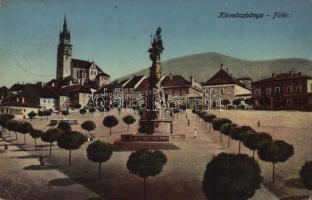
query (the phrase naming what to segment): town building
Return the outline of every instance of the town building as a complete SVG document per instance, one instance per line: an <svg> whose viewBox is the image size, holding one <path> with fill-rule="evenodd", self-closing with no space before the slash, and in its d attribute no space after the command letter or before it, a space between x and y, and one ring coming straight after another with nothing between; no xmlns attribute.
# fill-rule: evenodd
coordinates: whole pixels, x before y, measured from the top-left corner
<svg viewBox="0 0 312 200"><path fill-rule="evenodd" d="M66 86L60 89L64 92L63 93L67 94L67 96L63 96L63 97L67 97L69 98L70 103L69 107L75 109L75 108L77 109L85 107L87 107L90 102L92 99L92 93L91 89L86 87L82 85L73 85L69 86ZM64 100L66 103L67 99L65 98ZM62 103L64 103L63 101Z"/></svg>
<svg viewBox="0 0 312 200"><path fill-rule="evenodd" d="M273 73L271 77L256 81L252 85L252 94L255 100L255 108L258 109L283 110L285 109L296 110L312 110L312 77L305 75L300 72L296 72L290 71L291 72L278 74Z"/></svg>
<svg viewBox="0 0 312 200"><path fill-rule="evenodd" d="M233 102L235 99L239 99L243 100L251 97L251 90L242 83L229 74L228 71L223 69L223 65L221 63L221 69L208 80L207 82L203 84L204 100L204 104L206 109L225 109L229 107L229 106L233 107L237 107L237 105L234 105ZM244 102L240 103L244 106ZM222 102L227 102L226 104Z"/></svg>
<svg viewBox="0 0 312 200"><path fill-rule="evenodd" d="M8 94L8 88L6 86L2 86L1 88L0 86L0 104L2 102L7 98Z"/></svg>
<svg viewBox="0 0 312 200"><path fill-rule="evenodd" d="M56 80L63 81L63 86L65 85L78 84L83 85L89 82L95 82L99 87L106 84L110 83L110 76L101 70L101 68L93 61L89 61L78 59L72 58L72 51L71 36L70 31L67 27L66 17L64 20L63 29L59 35L59 42L57 50L57 65Z"/></svg>
<svg viewBox="0 0 312 200"><path fill-rule="evenodd" d="M17 98L15 102L5 102L0 104L0 114L11 114L15 115L15 118L18 119L24 119L28 117L27 114L33 111L33 112L38 113L38 112L41 107L37 105L30 103L26 103L24 98L22 96L21 98Z"/></svg>

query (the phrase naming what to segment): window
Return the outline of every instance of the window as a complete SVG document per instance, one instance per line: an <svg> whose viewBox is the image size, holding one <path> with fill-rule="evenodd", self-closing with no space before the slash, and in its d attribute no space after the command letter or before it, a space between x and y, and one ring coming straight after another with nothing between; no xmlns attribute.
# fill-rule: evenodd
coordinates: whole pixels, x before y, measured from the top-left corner
<svg viewBox="0 0 312 200"><path fill-rule="evenodd" d="M275 87L275 92L276 94L280 93L280 87Z"/></svg>
<svg viewBox="0 0 312 200"><path fill-rule="evenodd" d="M256 89L255 91L255 95L261 95L261 90L260 89Z"/></svg>
<svg viewBox="0 0 312 200"><path fill-rule="evenodd" d="M266 95L271 95L271 88L266 88Z"/></svg>
<svg viewBox="0 0 312 200"><path fill-rule="evenodd" d="M287 93L292 93L293 92L293 88L291 85L289 87L288 85L286 89Z"/></svg>
<svg viewBox="0 0 312 200"><path fill-rule="evenodd" d="M292 103L292 99L288 98L287 99L286 101L287 105L291 105Z"/></svg>

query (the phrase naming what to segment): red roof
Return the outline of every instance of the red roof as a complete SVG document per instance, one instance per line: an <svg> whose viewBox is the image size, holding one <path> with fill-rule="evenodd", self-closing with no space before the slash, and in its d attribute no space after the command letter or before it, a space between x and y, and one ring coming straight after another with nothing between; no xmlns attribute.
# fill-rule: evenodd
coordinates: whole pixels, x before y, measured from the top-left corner
<svg viewBox="0 0 312 200"><path fill-rule="evenodd" d="M267 78L265 79L259 80L253 83L267 82L276 81L286 80L303 79L311 79L311 77L306 75L302 75L299 71L298 73L293 72L289 72L289 73L274 74L273 73L274 77Z"/></svg>
<svg viewBox="0 0 312 200"><path fill-rule="evenodd" d="M88 70L92 64L93 63L85 60L75 59L73 57L72 62L72 66L76 68L80 68ZM99 72L99 74L97 75L102 76L107 76L111 77L108 74L104 73L98 65L96 65L96 67Z"/></svg>
<svg viewBox="0 0 312 200"><path fill-rule="evenodd" d="M168 75L170 76L165 76L163 80L162 81L161 85L164 87L176 87L187 86L191 86L191 83L184 78L183 76L179 75Z"/></svg>
<svg viewBox="0 0 312 200"><path fill-rule="evenodd" d="M147 78L145 78L139 85L136 89L138 91L144 91L149 90L150 85Z"/></svg>
<svg viewBox="0 0 312 200"><path fill-rule="evenodd" d="M62 88L63 91L69 93L79 92L80 93L91 93L90 89L85 87L81 85L72 85L70 86L66 86Z"/></svg>
<svg viewBox="0 0 312 200"><path fill-rule="evenodd" d="M134 76L133 79L132 77L128 83L125 83L127 84L123 87L126 88L133 88L145 77L142 75L138 75L140 76Z"/></svg>

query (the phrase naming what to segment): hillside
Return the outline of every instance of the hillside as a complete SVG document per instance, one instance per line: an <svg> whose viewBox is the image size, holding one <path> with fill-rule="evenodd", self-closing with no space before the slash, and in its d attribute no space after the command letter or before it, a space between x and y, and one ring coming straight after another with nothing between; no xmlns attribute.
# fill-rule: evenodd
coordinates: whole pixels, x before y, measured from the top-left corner
<svg viewBox="0 0 312 200"><path fill-rule="evenodd" d="M224 68L228 68L230 73L235 77L249 76L254 80L258 80L270 76L273 72L276 73L287 72L291 70L296 71L300 71L304 74L312 75L312 60L303 59L299 58L292 58L280 59L257 61L252 61L240 59L217 53L203 53L201 54L196 54L172 59L162 62L162 74L180 74L187 78L191 75L199 82L203 82L207 81L210 77L220 69L220 64L223 63L224 64ZM124 77L122 77L117 80L122 80L132 76L134 74L141 74L148 75L148 68L147 68Z"/></svg>

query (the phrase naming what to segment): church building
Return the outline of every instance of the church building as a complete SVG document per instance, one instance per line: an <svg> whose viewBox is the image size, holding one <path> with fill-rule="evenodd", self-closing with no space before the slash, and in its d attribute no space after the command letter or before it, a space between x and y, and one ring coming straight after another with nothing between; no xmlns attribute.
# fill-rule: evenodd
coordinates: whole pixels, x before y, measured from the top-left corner
<svg viewBox="0 0 312 200"><path fill-rule="evenodd" d="M84 60L72 58L72 45L70 41L71 36L70 31L67 27L66 16L64 20L63 29L59 35L59 42L57 50L57 66L56 79L60 81L69 80L64 82L69 85L73 84L86 85L86 84L91 85L97 85L97 87L100 87L109 83L110 83L110 76L102 71L98 65L93 61L92 62Z"/></svg>

